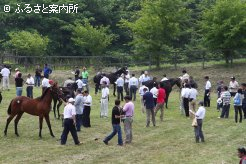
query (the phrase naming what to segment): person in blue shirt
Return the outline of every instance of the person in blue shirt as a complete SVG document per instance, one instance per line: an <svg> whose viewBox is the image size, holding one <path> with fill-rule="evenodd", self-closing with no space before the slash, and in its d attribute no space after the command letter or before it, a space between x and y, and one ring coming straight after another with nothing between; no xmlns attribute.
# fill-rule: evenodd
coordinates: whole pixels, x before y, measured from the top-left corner
<svg viewBox="0 0 246 164"><path fill-rule="evenodd" d="M149 127L150 121L150 114L152 117L152 122L154 127L156 123L155 120L154 107L155 109L153 94L150 92L149 92L147 88L144 88L143 90L144 92L143 99L146 110L146 116L147 118L146 123L146 127Z"/></svg>
<svg viewBox="0 0 246 164"><path fill-rule="evenodd" d="M49 65L45 64L44 71L44 76L47 78L49 78L49 76L52 72L52 69L47 66Z"/></svg>

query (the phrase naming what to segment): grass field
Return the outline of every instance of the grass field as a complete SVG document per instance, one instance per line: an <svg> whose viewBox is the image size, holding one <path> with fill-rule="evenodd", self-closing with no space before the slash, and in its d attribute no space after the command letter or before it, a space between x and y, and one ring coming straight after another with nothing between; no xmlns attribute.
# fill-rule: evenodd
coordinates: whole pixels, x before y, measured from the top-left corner
<svg viewBox="0 0 246 164"><path fill-rule="evenodd" d="M61 146L58 140L62 132L61 121L54 119L53 112L50 113L52 128L56 137L52 138L49 133L46 123L44 121L43 132L43 138L39 140L38 133L39 128L38 118L25 113L19 123L19 131L20 137L16 137L14 133L14 121L9 125L8 134L5 138L3 134L7 116L7 108L10 101L15 95L15 89L13 88L9 91L3 91L3 101L0 107L0 145L1 149L0 158L0 163L147 163L156 163L173 164L178 163L193 164L215 164L228 163L226 164L238 163L237 151L237 147L241 145L246 145L245 139L246 123L245 119L241 124L234 123L234 110L231 106L230 113L230 118L227 120L218 119L219 114L216 110L216 94L213 93L211 107L207 109L206 117L204 121L204 132L206 143L195 144L193 127L191 127L191 120L186 118L180 114L179 107L179 97L178 92L172 92L169 101L169 109L165 109L164 116L164 122L160 122L159 113L157 119L157 127L152 127L146 128L145 125L146 116L140 112L139 96L135 104L135 113L133 125L133 143L122 147L117 146L117 137L110 141L108 147L102 142L103 138L111 132L111 122L110 117L104 120L99 118L100 105L99 101L100 95L95 96L92 91L93 105L91 113L91 128L83 128L82 132L78 133L80 141L84 143L80 146L75 146L70 134L66 146ZM227 83L229 82L229 77L234 75L238 78L240 82L245 81L245 63L239 63L232 69L218 65L210 66L203 70L199 67L193 66L187 69L199 83L200 90L202 90L203 82L203 76L209 74L214 85L217 80L222 79ZM176 77L180 75L180 69L176 71L171 68L163 68L165 69L149 71L154 75L160 77L165 72L169 76ZM53 77L60 80L69 75L69 71L61 73L55 71ZM109 116L111 116L111 110L113 106L114 99L112 95L110 99ZM34 93L35 97L40 96L41 92L41 88L35 88ZM203 95L203 91L200 91L199 99L201 100ZM135 72L141 72L135 68L133 68ZM94 138L101 138L95 142ZM24 90L23 94L26 94Z"/></svg>

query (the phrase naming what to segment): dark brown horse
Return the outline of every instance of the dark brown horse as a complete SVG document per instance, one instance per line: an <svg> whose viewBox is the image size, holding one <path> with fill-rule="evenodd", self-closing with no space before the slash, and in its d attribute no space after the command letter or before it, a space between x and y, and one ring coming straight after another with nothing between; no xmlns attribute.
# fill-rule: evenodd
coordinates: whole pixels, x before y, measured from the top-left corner
<svg viewBox="0 0 246 164"><path fill-rule="evenodd" d="M46 89L42 95L42 96L35 99L32 99L24 96L20 96L13 99L10 104L8 108L8 112L9 116L7 119L6 126L4 132L5 136L7 133L8 126L12 119L16 116L15 121L15 132L16 136L19 136L17 128L18 123L24 112L35 116L39 116L39 135L40 139L42 137L41 133L42 129L43 118L45 118L47 124L50 132L50 136L54 137L54 135L52 131L49 117L49 113L51 109L52 96L56 95L60 95L61 93L58 86L57 87L57 83L54 84L54 85Z"/></svg>

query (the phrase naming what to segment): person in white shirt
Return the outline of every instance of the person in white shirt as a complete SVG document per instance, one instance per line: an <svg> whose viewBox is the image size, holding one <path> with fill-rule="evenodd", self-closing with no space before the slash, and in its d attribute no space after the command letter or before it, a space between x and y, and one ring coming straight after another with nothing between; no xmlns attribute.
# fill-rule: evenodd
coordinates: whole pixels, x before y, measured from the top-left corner
<svg viewBox="0 0 246 164"><path fill-rule="evenodd" d="M78 137L75 126L76 124L76 120L75 115L76 117L76 112L74 104L75 100L73 98L69 98L68 101L68 102L64 109L64 128L61 137L61 145L65 145L67 140L68 133L70 132L73 138L75 145L79 145L81 144L79 140L78 141Z"/></svg>
<svg viewBox="0 0 246 164"><path fill-rule="evenodd" d="M0 73L2 74L3 84L3 91L5 89L9 90L9 79L10 71L6 66L5 64L4 67L1 71Z"/></svg>
<svg viewBox="0 0 246 164"><path fill-rule="evenodd" d="M46 76L44 76L42 82L41 83L42 89L42 93L44 93L45 89L49 87L50 87L49 80Z"/></svg>
<svg viewBox="0 0 246 164"><path fill-rule="evenodd" d="M205 87L204 102L204 106L206 107L210 107L210 98L211 86L211 82L209 80L209 76L205 76L205 80L206 82Z"/></svg>
<svg viewBox="0 0 246 164"><path fill-rule="evenodd" d="M135 76L135 74L132 74L132 76L129 81L130 95L130 97L134 100L132 101L136 101L136 94L138 87L138 80Z"/></svg>
<svg viewBox="0 0 246 164"><path fill-rule="evenodd" d="M67 87L72 85L72 84L76 82L73 80L72 79L70 76L67 80L66 79L63 85L63 87Z"/></svg>
<svg viewBox="0 0 246 164"><path fill-rule="evenodd" d="M150 77L148 75L148 71L146 71L145 70L144 75L142 79L142 83L150 80Z"/></svg>
<svg viewBox="0 0 246 164"><path fill-rule="evenodd" d="M107 84L104 80L102 87L102 89L101 93L102 91L101 103L100 110L101 108L100 112L100 116L101 118L104 117L108 117L108 104L109 90L107 86Z"/></svg>
<svg viewBox="0 0 246 164"><path fill-rule="evenodd" d="M189 80L189 75L186 70L183 70L182 73L183 73L182 77L182 81L184 84L185 80Z"/></svg>
<svg viewBox="0 0 246 164"><path fill-rule="evenodd" d="M234 97L236 94L239 88L239 85L237 81L236 81L234 76L230 78L232 79L231 80L229 84L229 91L231 95L231 97Z"/></svg>
<svg viewBox="0 0 246 164"><path fill-rule="evenodd" d="M82 120L83 126L87 128L90 127L91 127L90 120L90 114L92 102L92 98L89 94L87 90L85 90L83 96L84 94L84 105L83 116Z"/></svg>
<svg viewBox="0 0 246 164"><path fill-rule="evenodd" d="M196 100L198 95L198 91L195 89L195 85L193 84L190 85L191 87L189 94L189 110L191 110L195 112L196 108Z"/></svg>
<svg viewBox="0 0 246 164"><path fill-rule="evenodd" d="M106 82L108 87L109 87L110 83L109 77L108 79L106 76L106 74L103 74L103 77L100 81L100 85L103 85L104 80Z"/></svg>
<svg viewBox="0 0 246 164"><path fill-rule="evenodd" d="M144 75L144 71L141 71L141 76L140 74L139 81L141 87L142 84Z"/></svg>
<svg viewBox="0 0 246 164"><path fill-rule="evenodd" d="M189 86L190 88L189 84L185 84L185 87L182 89L181 96L183 100L183 104L186 116L187 117L189 117L189 98L190 90Z"/></svg>
<svg viewBox="0 0 246 164"><path fill-rule="evenodd" d="M126 95L129 95L129 86L130 74L128 70L126 70L127 74L125 75L124 76L124 89L126 93Z"/></svg>
<svg viewBox="0 0 246 164"><path fill-rule="evenodd" d="M155 83L154 82L153 87L150 91L153 95L154 100L154 104L156 107L157 101L158 91L157 87L157 83Z"/></svg>
<svg viewBox="0 0 246 164"><path fill-rule="evenodd" d="M195 117L197 121L197 126L194 126L195 131L195 135L196 143L199 143L201 138L201 142L205 142L205 141L202 129L203 122L204 116L205 118L206 109L204 107L204 102L202 101L199 102L199 107L197 112L195 114L191 109L190 111Z"/></svg>
<svg viewBox="0 0 246 164"><path fill-rule="evenodd" d="M149 92L149 88L144 85L143 85L139 88L139 92L141 99L140 97L140 101L142 113L145 113L146 109L145 108L143 97L144 93L145 95L144 88L148 89L147 90L146 92Z"/></svg>
<svg viewBox="0 0 246 164"><path fill-rule="evenodd" d="M78 90L83 91L83 87L87 85L85 84L84 84L82 80L82 76L81 75L78 79L77 81L76 79L77 87L78 85Z"/></svg>
<svg viewBox="0 0 246 164"><path fill-rule="evenodd" d="M31 75L32 74L28 74L26 82L27 86L26 90L27 96L28 97L33 98L33 93L34 79Z"/></svg>
<svg viewBox="0 0 246 164"><path fill-rule="evenodd" d="M164 81L168 80L168 77L167 79L166 74L164 74L162 80L160 81Z"/></svg>
<svg viewBox="0 0 246 164"><path fill-rule="evenodd" d="M116 82L117 90L117 99L123 101L123 93L124 79L121 77L125 76L123 74L116 80L115 84ZM129 85L129 82L128 83Z"/></svg>

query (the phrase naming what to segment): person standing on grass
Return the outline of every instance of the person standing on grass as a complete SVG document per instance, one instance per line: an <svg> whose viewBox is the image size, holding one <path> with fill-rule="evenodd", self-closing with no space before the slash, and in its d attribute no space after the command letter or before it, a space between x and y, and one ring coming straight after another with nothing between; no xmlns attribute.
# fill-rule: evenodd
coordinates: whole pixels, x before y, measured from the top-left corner
<svg viewBox="0 0 246 164"><path fill-rule="evenodd" d="M128 144L132 142L133 135L132 134L132 126L134 111L134 104L131 100L131 97L127 95L127 96L124 97L125 103L124 107L123 108L123 112L125 112L124 129L126 136L125 143Z"/></svg>
<svg viewBox="0 0 246 164"><path fill-rule="evenodd" d="M242 109L244 113L244 119L246 119L246 83L242 83L241 85L243 96L244 97L242 103Z"/></svg>
<svg viewBox="0 0 246 164"><path fill-rule="evenodd" d="M136 101L136 94L138 87L138 80L135 76L135 74L132 74L132 76L129 81L130 95L131 98L133 98L133 101Z"/></svg>
<svg viewBox="0 0 246 164"><path fill-rule="evenodd" d="M145 108L143 99L144 91L145 87L149 92L148 86L147 88L146 86L142 84L140 88L139 89L140 101L142 113L145 113L146 108L145 110Z"/></svg>
<svg viewBox="0 0 246 164"><path fill-rule="evenodd" d="M35 87L40 87L41 78L42 70L40 67L40 65L37 65L37 67L35 71Z"/></svg>
<svg viewBox="0 0 246 164"><path fill-rule="evenodd" d="M236 94L234 98L234 102L235 116L235 121L237 124L238 120L238 111L239 113L240 118L239 121L241 124L242 120L242 104L243 98L242 89L240 88Z"/></svg>
<svg viewBox="0 0 246 164"><path fill-rule="evenodd" d="M65 145L67 140L68 133L70 132L73 138L75 145L79 145L81 144L79 140L78 141L78 137L75 126L76 124L76 120L75 115L76 117L76 112L74 104L75 100L73 98L69 98L67 103L64 109L64 128L61 137L61 145Z"/></svg>
<svg viewBox="0 0 246 164"><path fill-rule="evenodd" d="M154 82L153 87L150 91L153 95L154 100L154 104L156 107L157 101L157 97L158 93L157 84L158 83Z"/></svg>
<svg viewBox="0 0 246 164"><path fill-rule="evenodd" d="M155 117L157 113L160 109L161 113L160 116L160 120L163 121L164 111L164 105L166 97L166 93L164 88L163 83L160 83L158 89L159 87L158 91L157 100L157 104L155 108Z"/></svg>
<svg viewBox="0 0 246 164"><path fill-rule="evenodd" d="M82 76L82 80L85 85L86 83L86 89L89 93L89 81L88 83L89 74L86 68L87 67L83 67Z"/></svg>
<svg viewBox="0 0 246 164"><path fill-rule="evenodd" d="M221 98L223 102L222 111L220 117L217 118L229 118L230 103L231 95L229 91L228 92L228 87L226 86L224 86L223 89L221 96Z"/></svg>
<svg viewBox="0 0 246 164"><path fill-rule="evenodd" d="M49 65L45 64L44 69L44 77L45 75L48 79L50 77L48 76L52 73L52 69L47 66Z"/></svg>
<svg viewBox="0 0 246 164"><path fill-rule="evenodd" d="M194 83L190 85L191 87L189 94L189 110L191 110L195 112L196 108L196 101L198 94L197 88L196 90L195 88L195 84Z"/></svg>
<svg viewBox="0 0 246 164"><path fill-rule="evenodd" d="M76 114L76 127L77 131L81 131L82 119L82 117L84 105L83 106L84 101L83 94L82 96L81 90L77 89L76 94L75 101L74 106L75 104Z"/></svg>
<svg viewBox="0 0 246 164"><path fill-rule="evenodd" d="M205 85L204 100L204 106L206 107L210 107L210 100L211 86L211 82L209 80L209 76L205 76L204 78L206 82Z"/></svg>
<svg viewBox="0 0 246 164"><path fill-rule="evenodd" d="M109 89L108 89L106 81L104 81L102 86L102 90L101 93L102 91L101 103L100 118L104 117L108 117L108 104L109 100L108 102L109 94Z"/></svg>
<svg viewBox="0 0 246 164"><path fill-rule="evenodd" d="M28 97L33 98L33 92L34 80L32 76L30 75L32 74L28 74L26 82L27 86L26 90L27 96Z"/></svg>
<svg viewBox="0 0 246 164"><path fill-rule="evenodd" d="M118 135L118 144L119 146L123 146L122 134L121 129L120 123L121 119L124 116L121 113L120 100L115 100L115 105L112 110L112 124L113 130L111 134L106 137L103 141L107 146L108 144L108 143L117 133Z"/></svg>
<svg viewBox="0 0 246 164"><path fill-rule="evenodd" d="M143 90L144 92L143 99L146 111L146 118L147 116L146 123L146 127L149 127L150 121L150 115L151 115L153 126L157 125L156 124L155 119L154 109L155 107L153 95L151 92L149 92L147 88L144 88Z"/></svg>
<svg viewBox="0 0 246 164"><path fill-rule="evenodd" d="M229 84L229 91L232 97L234 97L236 94L239 87L239 85L237 81L236 81L234 76L230 78L232 79L231 80Z"/></svg>
<svg viewBox="0 0 246 164"><path fill-rule="evenodd" d="M41 83L42 89L42 93L44 93L45 89L47 89L50 85L49 84L49 80L46 75L45 77L44 75L42 82Z"/></svg>
<svg viewBox="0 0 246 164"><path fill-rule="evenodd" d="M218 100L221 96L222 90L224 86L224 82L221 80L217 82L217 98ZM218 103L217 101L217 111L219 112L222 106L220 105L223 103Z"/></svg>
<svg viewBox="0 0 246 164"><path fill-rule="evenodd" d="M182 89L181 96L183 100L183 104L186 116L187 117L189 117L189 102L190 90L189 86L190 88L189 84L185 84L184 88Z"/></svg>
<svg viewBox="0 0 246 164"><path fill-rule="evenodd" d="M22 77L22 73L19 73L17 78L15 78L16 92L16 96L22 96L23 84L24 81Z"/></svg>
<svg viewBox="0 0 246 164"><path fill-rule="evenodd" d="M16 72L14 78L17 78L19 73L21 73L19 69L20 68L16 68L15 71Z"/></svg>
<svg viewBox="0 0 246 164"><path fill-rule="evenodd" d="M126 95L127 95L131 94L129 92L129 85L130 75L129 70L126 70L127 74L125 75L124 76L124 88Z"/></svg>
<svg viewBox="0 0 246 164"><path fill-rule="evenodd" d="M238 158L239 156L240 160L239 164L246 164L246 149L243 147L241 147L237 149L238 153Z"/></svg>
<svg viewBox="0 0 246 164"><path fill-rule="evenodd" d="M6 89L9 91L9 87L10 89L9 84L9 79L10 71L6 66L5 64L4 67L1 71L2 72L0 72L2 76L3 86L3 90Z"/></svg>
<svg viewBox="0 0 246 164"><path fill-rule="evenodd" d="M78 66L76 66L75 69L74 73L75 79L76 82L78 80L80 75L80 71Z"/></svg>
<svg viewBox="0 0 246 164"><path fill-rule="evenodd" d="M77 81L76 79L76 83L78 87L78 91L79 89L82 93L83 90L83 87L87 85L83 83L81 75L78 79Z"/></svg>
<svg viewBox="0 0 246 164"><path fill-rule="evenodd" d="M197 126L194 126L195 136L196 143L199 143L201 139L201 142L205 142L205 141L202 129L203 121L203 120L205 116L206 110L205 110L203 101L200 101L199 103L199 107L197 112L195 113L194 111L190 110L190 114L191 113L194 115L197 120Z"/></svg>
<svg viewBox="0 0 246 164"><path fill-rule="evenodd" d="M121 77L124 76L123 74L119 77L118 78L115 83L116 83L117 89L117 99L123 101L123 93L124 79Z"/></svg>
<svg viewBox="0 0 246 164"><path fill-rule="evenodd" d="M85 91L84 92L84 102L83 117L82 122L84 127L87 127L85 128L91 127L90 120L90 114L92 102L92 98L89 94L87 90Z"/></svg>

